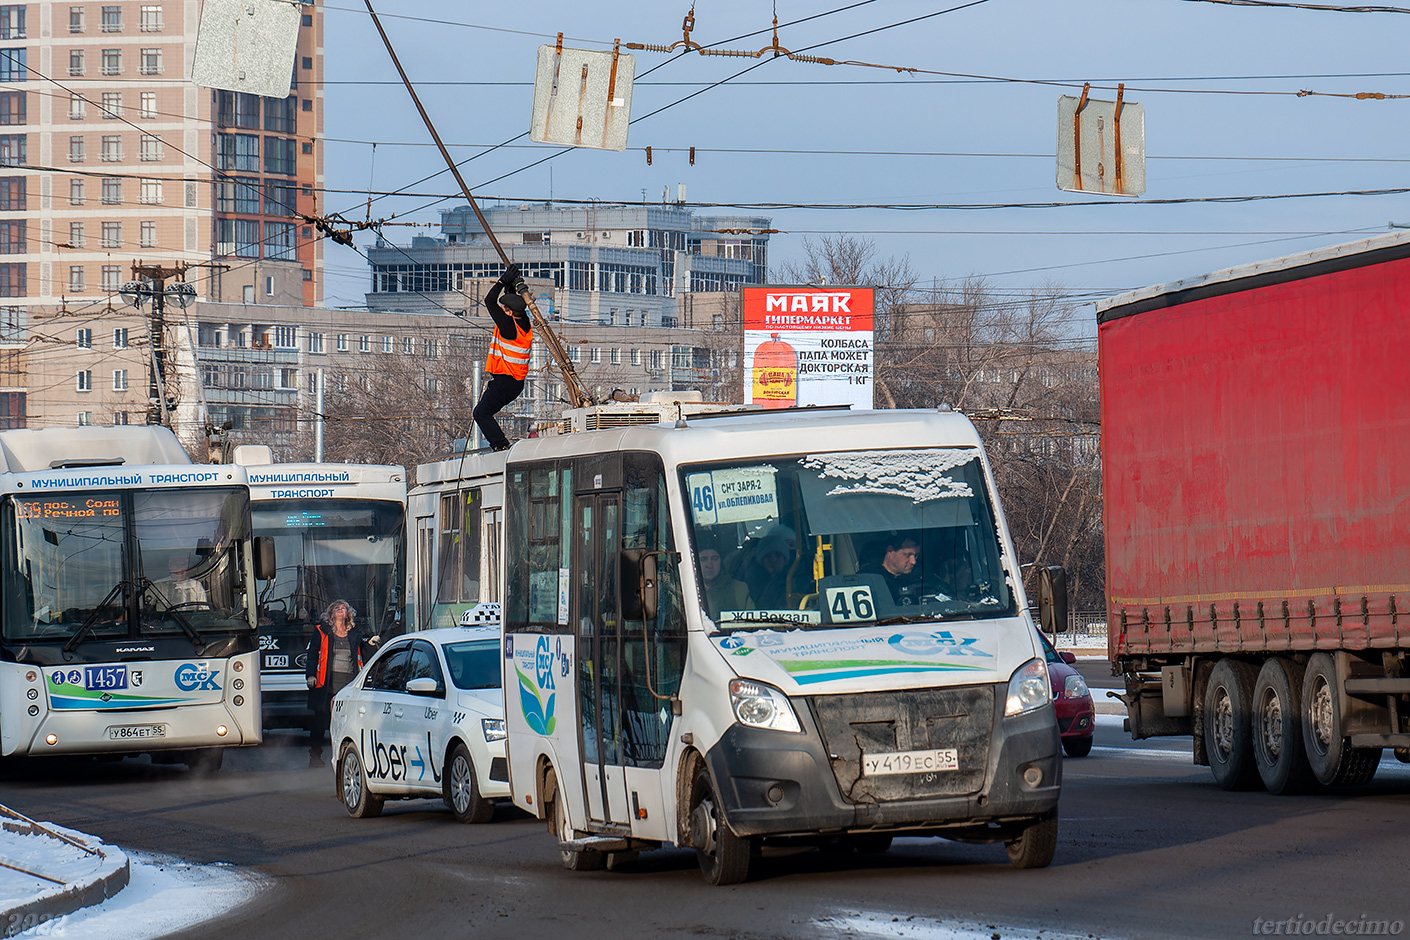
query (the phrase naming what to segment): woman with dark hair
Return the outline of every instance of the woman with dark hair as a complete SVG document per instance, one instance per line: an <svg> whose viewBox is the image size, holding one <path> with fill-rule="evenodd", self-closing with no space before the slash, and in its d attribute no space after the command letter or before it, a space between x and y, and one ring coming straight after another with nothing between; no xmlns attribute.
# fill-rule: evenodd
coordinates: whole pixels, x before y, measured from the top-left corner
<svg viewBox="0 0 1410 940"><path fill-rule="evenodd" d="M306 651L306 672L311 716L308 728L309 766L313 768L324 766L321 759L322 741L330 726L332 697L355 677L380 641L380 637L363 638L361 629L355 625L356 611L346 600L338 599L329 604L317 625Z"/></svg>

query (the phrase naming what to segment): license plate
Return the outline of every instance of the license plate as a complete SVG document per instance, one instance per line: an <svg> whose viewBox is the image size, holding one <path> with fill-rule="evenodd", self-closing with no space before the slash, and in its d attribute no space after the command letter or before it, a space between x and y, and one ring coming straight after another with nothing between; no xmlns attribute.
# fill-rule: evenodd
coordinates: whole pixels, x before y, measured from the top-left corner
<svg viewBox="0 0 1410 940"><path fill-rule="evenodd" d="M121 740L166 737L167 728L166 724L149 724L144 725L110 726L107 730L107 736L109 740Z"/></svg>
<svg viewBox="0 0 1410 940"><path fill-rule="evenodd" d="M862 755L862 776L872 776L919 773L927 773L958 770L958 755L956 749L934 749L887 753L867 754Z"/></svg>
<svg viewBox="0 0 1410 940"><path fill-rule="evenodd" d="M84 676L85 690L119 690L127 688L127 670L125 666L119 665L109 665L107 666L87 666L84 670Z"/></svg>

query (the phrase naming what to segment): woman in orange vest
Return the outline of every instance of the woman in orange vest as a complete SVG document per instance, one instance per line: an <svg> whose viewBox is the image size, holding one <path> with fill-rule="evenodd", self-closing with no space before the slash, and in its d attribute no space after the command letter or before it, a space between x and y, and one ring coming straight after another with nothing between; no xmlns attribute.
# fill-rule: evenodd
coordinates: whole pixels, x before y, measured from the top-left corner
<svg viewBox="0 0 1410 940"><path fill-rule="evenodd" d="M495 325L486 366L490 379L473 412L475 422L494 451L508 450L510 443L494 416L522 393L529 366L532 342L532 329L525 300L516 292L521 272L512 262L486 297L485 302Z"/></svg>
<svg viewBox="0 0 1410 940"><path fill-rule="evenodd" d="M322 741L330 726L332 697L355 678L380 641L380 637L363 638L361 629L355 625L356 611L347 601L340 599L329 604L316 627L306 650L306 671L309 705L312 715L309 726L309 767L323 767L321 757Z"/></svg>

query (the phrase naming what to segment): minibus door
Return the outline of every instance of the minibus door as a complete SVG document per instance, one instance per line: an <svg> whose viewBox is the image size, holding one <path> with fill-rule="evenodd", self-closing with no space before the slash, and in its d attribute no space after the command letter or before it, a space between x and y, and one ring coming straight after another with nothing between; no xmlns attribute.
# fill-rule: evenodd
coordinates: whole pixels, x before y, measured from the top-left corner
<svg viewBox="0 0 1410 940"><path fill-rule="evenodd" d="M620 670L622 652L618 562L620 546L620 494L613 492L578 496L575 505L575 548L573 558L572 615L578 642L578 687L583 783L590 825L630 825L622 753L622 724Z"/></svg>

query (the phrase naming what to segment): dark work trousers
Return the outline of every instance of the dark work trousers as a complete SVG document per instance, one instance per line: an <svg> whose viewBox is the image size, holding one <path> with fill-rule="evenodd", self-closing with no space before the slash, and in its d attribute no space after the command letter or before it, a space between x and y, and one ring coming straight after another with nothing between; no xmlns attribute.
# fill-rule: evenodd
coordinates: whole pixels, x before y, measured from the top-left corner
<svg viewBox="0 0 1410 940"><path fill-rule="evenodd" d="M326 689L313 689L309 694L310 717L308 726L308 747L311 756L317 756L321 754L323 738L329 733L331 721L331 705L333 693Z"/></svg>
<svg viewBox="0 0 1410 940"><path fill-rule="evenodd" d="M501 374L492 374L483 394L473 411L473 418L489 445L495 449L502 449L508 446L508 440L494 416L506 406L519 397L524 387L524 380Z"/></svg>

